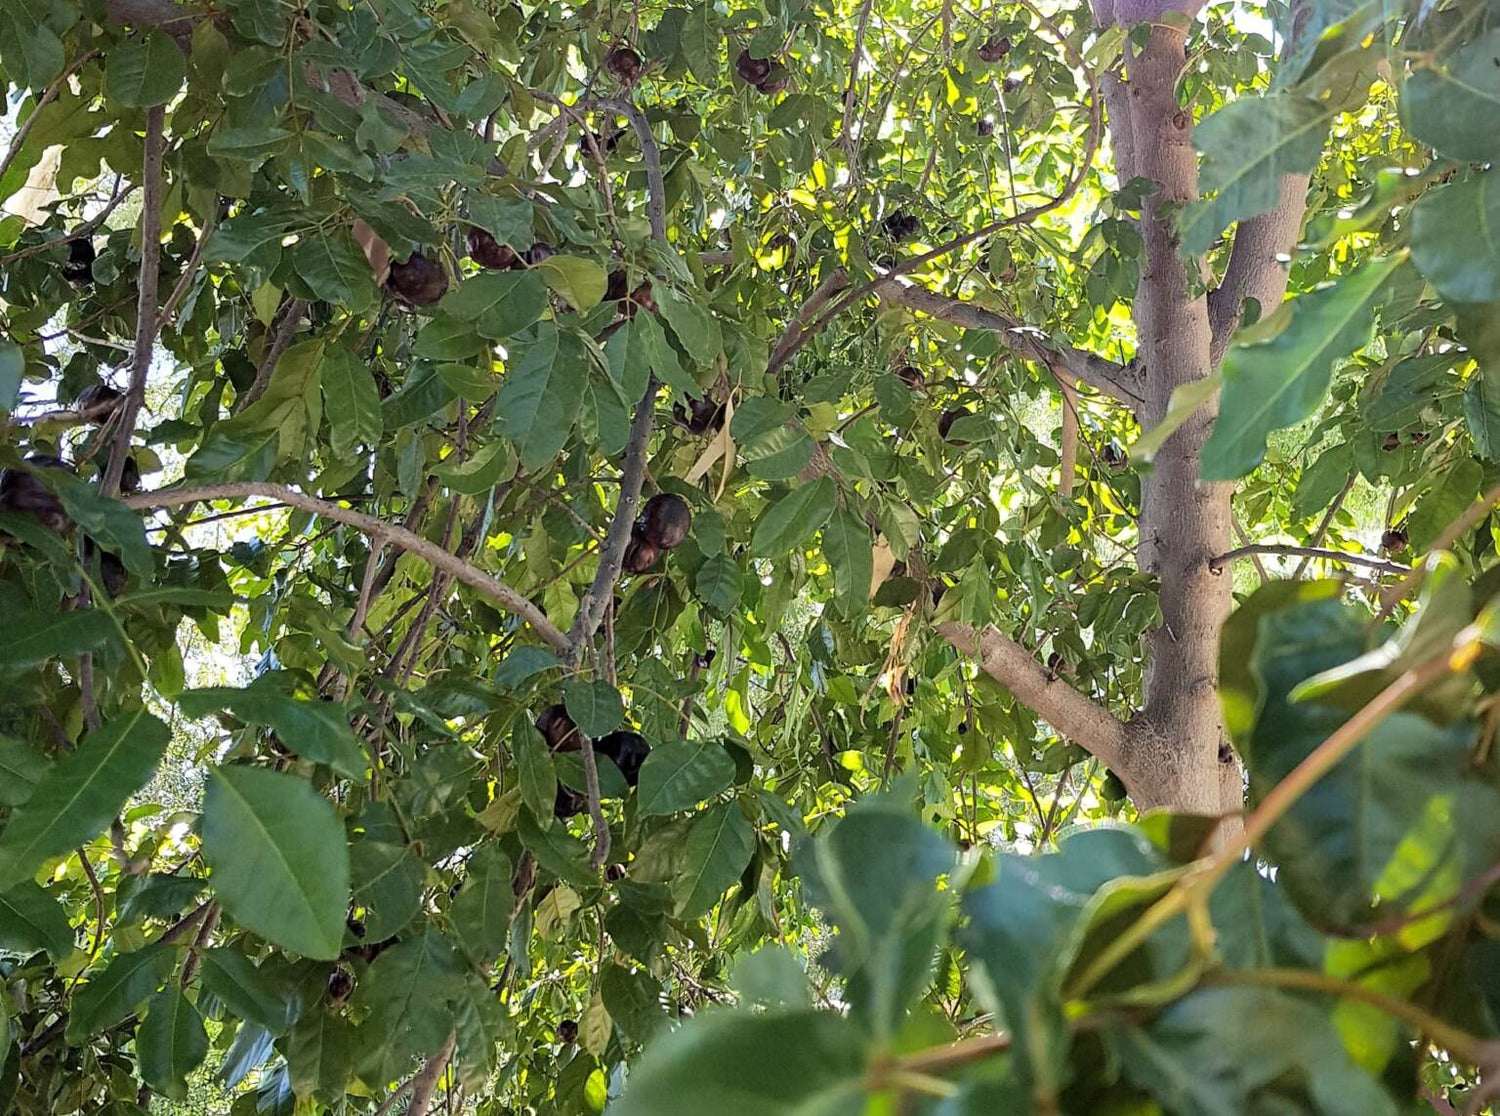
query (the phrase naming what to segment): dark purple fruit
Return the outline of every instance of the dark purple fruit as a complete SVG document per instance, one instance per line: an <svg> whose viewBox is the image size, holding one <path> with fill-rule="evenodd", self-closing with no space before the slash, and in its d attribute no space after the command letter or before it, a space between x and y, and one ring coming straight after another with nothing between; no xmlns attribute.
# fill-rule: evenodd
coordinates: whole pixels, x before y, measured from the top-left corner
<svg viewBox="0 0 1500 1116"><path fill-rule="evenodd" d="M568 714L565 706L561 703L557 703L544 710L535 723L535 727L543 735L552 751L576 751L581 747L577 726Z"/></svg>
<svg viewBox="0 0 1500 1116"><path fill-rule="evenodd" d="M624 301L629 295L629 275L625 268L617 268L609 273L604 301Z"/></svg>
<svg viewBox="0 0 1500 1116"><path fill-rule="evenodd" d="M414 252L405 263L392 262L387 285L397 299L411 306L427 306L435 304L446 294L448 287L448 277L440 262Z"/></svg>
<svg viewBox="0 0 1500 1116"><path fill-rule="evenodd" d="M1384 452L1392 452L1400 448L1400 438L1399 434L1393 432L1384 437L1381 447Z"/></svg>
<svg viewBox="0 0 1500 1116"><path fill-rule="evenodd" d="M511 270L521 266L520 256L508 245L498 242L489 232L476 226L470 226L467 233L467 241L470 258L482 267L491 270Z"/></svg>
<svg viewBox="0 0 1500 1116"><path fill-rule="evenodd" d="M925 389L925 377L920 369L912 365L905 365L896 371L897 376L910 390L919 391Z"/></svg>
<svg viewBox="0 0 1500 1116"><path fill-rule="evenodd" d="M681 403L673 404L673 417L675 422L693 435L701 435L719 429L722 425L725 413L725 405L706 397L699 399L691 399L685 409Z"/></svg>
<svg viewBox="0 0 1500 1116"><path fill-rule="evenodd" d="M337 966L328 977L327 990L330 1000L337 1004L347 1000L354 988L354 978L348 970Z"/></svg>
<svg viewBox="0 0 1500 1116"><path fill-rule="evenodd" d="M20 469L0 469L0 511L33 516L45 528L59 534L65 533L71 524L61 501L30 472ZM60 458L49 455L31 455L24 460L33 469L61 469L72 472L72 467Z"/></svg>
<svg viewBox="0 0 1500 1116"><path fill-rule="evenodd" d="M85 537L83 551L85 564L93 570L96 554L98 558L97 570L100 583L109 597L114 599L124 592L128 584L128 574L122 561L118 556L97 546L93 539Z"/></svg>
<svg viewBox="0 0 1500 1116"><path fill-rule="evenodd" d="M1002 93L1009 94L1016 92L1021 86L1021 78L1012 76L1006 78L1002 83Z"/></svg>
<svg viewBox="0 0 1500 1116"><path fill-rule="evenodd" d="M123 393L106 383L98 382L84 389L75 402L75 410L97 420L107 416L117 408L124 397Z"/></svg>
<svg viewBox="0 0 1500 1116"><path fill-rule="evenodd" d="M526 262L531 266L535 266L556 254L555 249L549 243L542 241L536 241L527 251L525 255Z"/></svg>
<svg viewBox="0 0 1500 1116"><path fill-rule="evenodd" d="M1411 444L1418 445L1424 444L1431 437L1430 432L1426 431L1414 431L1407 436Z"/></svg>
<svg viewBox="0 0 1500 1116"><path fill-rule="evenodd" d="M736 60L735 67L737 76L748 84L757 86L771 76L773 65L770 59L755 58L746 50L742 50Z"/></svg>
<svg viewBox="0 0 1500 1116"><path fill-rule="evenodd" d="M977 51L979 58L988 63L998 62L1006 56L1012 48L1012 40L1006 36L991 36L980 45Z"/></svg>
<svg viewBox="0 0 1500 1116"><path fill-rule="evenodd" d="M564 1019L558 1024L557 1031L558 1038L561 1042L570 1044L576 1042L578 1035L578 1025L576 1021L571 1019Z"/></svg>
<svg viewBox="0 0 1500 1116"><path fill-rule="evenodd" d="M624 865L617 863L609 865L605 871L605 878L610 882L618 882L625 878L626 872Z"/></svg>
<svg viewBox="0 0 1500 1116"><path fill-rule="evenodd" d="M917 217L903 210L899 210L883 218L882 227L887 236L896 241L904 241L918 234L921 228L921 223Z"/></svg>
<svg viewBox="0 0 1500 1116"><path fill-rule="evenodd" d="M1117 441L1112 440L1103 447L1101 454L1101 461L1109 468L1113 470L1121 468L1126 462L1127 456L1124 450Z"/></svg>
<svg viewBox="0 0 1500 1116"><path fill-rule="evenodd" d="M647 573L660 558L661 550L643 538L633 535L627 546L622 563L622 572L635 575Z"/></svg>
<svg viewBox="0 0 1500 1116"><path fill-rule="evenodd" d="M954 408L943 412L939 420L938 429L940 437L954 445L968 445L968 439L957 439L949 437L949 432L956 421L966 416L970 413L962 408Z"/></svg>
<svg viewBox="0 0 1500 1116"><path fill-rule="evenodd" d="M596 744L596 751L614 761L622 773L628 785L633 787L638 784L641 766L650 752L650 746L639 734L625 730L617 730L600 739Z"/></svg>
<svg viewBox="0 0 1500 1116"><path fill-rule="evenodd" d="M1408 543L1408 534L1404 529L1396 528L1390 528L1383 533L1381 541L1381 549L1388 553L1400 553L1406 550Z"/></svg>
<svg viewBox="0 0 1500 1116"><path fill-rule="evenodd" d="M977 125L977 133L980 138L987 138L993 136L995 128L993 121L986 119L981 119Z"/></svg>
<svg viewBox="0 0 1500 1116"><path fill-rule="evenodd" d="M659 493L648 500L641 514L637 524L639 534L645 541L662 550L669 550L677 546L686 539L691 529L692 517L690 506L684 498L672 493Z"/></svg>
<svg viewBox="0 0 1500 1116"><path fill-rule="evenodd" d="M771 74L755 85L756 89L763 95L772 96L785 90L791 83L791 72L778 63L773 66Z"/></svg>
<svg viewBox="0 0 1500 1116"><path fill-rule="evenodd" d="M564 819L578 815L587 810L587 800L585 796L575 792L559 783L557 787L554 804L554 817Z"/></svg>
<svg viewBox="0 0 1500 1116"><path fill-rule="evenodd" d="M76 288L80 288L90 285L93 281L93 265L96 259L96 251L90 238L83 237L69 241L69 260L62 266L61 273L65 281Z"/></svg>
<svg viewBox="0 0 1500 1116"><path fill-rule="evenodd" d="M632 85L640 76L643 66L643 57L630 46L622 45L611 50L605 59L605 69L623 85Z"/></svg>
<svg viewBox="0 0 1500 1116"><path fill-rule="evenodd" d="M363 939L366 935L366 927L362 920L352 917L346 920L346 926L350 934L356 938Z"/></svg>

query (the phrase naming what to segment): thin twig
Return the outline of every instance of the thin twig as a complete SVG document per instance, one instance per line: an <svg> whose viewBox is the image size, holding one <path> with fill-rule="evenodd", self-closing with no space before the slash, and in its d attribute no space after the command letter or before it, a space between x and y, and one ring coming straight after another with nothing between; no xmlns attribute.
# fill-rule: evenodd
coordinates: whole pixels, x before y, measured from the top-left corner
<svg viewBox="0 0 1500 1116"><path fill-rule="evenodd" d="M406 529L385 522L373 516L338 506L282 485L259 482L227 482L218 484L162 489L128 497L122 502L134 509L172 507L209 500L230 500L256 496L277 500L292 507L351 526L373 539L412 553L437 569L472 587L496 603L504 610L520 617L532 626L545 642L561 652L569 646L568 637L549 620L535 604L493 576Z"/></svg>
<svg viewBox="0 0 1500 1116"><path fill-rule="evenodd" d="M1256 555L1301 556L1307 560L1318 559L1365 567L1392 574L1407 574L1411 568L1403 564L1371 556L1323 548L1280 544L1251 544L1239 547L1211 559L1208 564L1212 572L1219 573L1235 560Z"/></svg>
<svg viewBox="0 0 1500 1116"><path fill-rule="evenodd" d="M116 208L138 188L134 183L121 191L117 182L116 190L100 212L67 235L30 246L0 257L0 266L4 266L50 250L57 246L90 237L112 214Z"/></svg>
<svg viewBox="0 0 1500 1116"><path fill-rule="evenodd" d="M1461 515L1446 528L1427 550L1428 555L1447 550L1464 533L1479 523L1496 503L1500 501L1500 485L1483 494ZM1382 607L1372 623L1378 623L1390 614L1399 602L1418 588L1431 563L1425 559L1413 567L1406 579L1389 587L1383 592Z"/></svg>
<svg viewBox="0 0 1500 1116"><path fill-rule="evenodd" d="M1352 473L1328 508L1327 511L1307 543L1308 547L1319 547L1339 510L1356 482L1357 474ZM1293 580L1299 580L1305 572L1312 558L1306 555L1293 572Z"/></svg>
<svg viewBox="0 0 1500 1116"><path fill-rule="evenodd" d="M101 492L108 497L118 494L137 418L145 400L146 384L157 332L162 193L162 167L164 152L164 106L148 109L144 144L143 185L144 192L140 226L141 254L137 320L129 386L117 418L118 424L112 449L101 484Z"/></svg>
<svg viewBox="0 0 1500 1116"><path fill-rule="evenodd" d="M179 305L183 301L200 264L207 244L217 224L218 210L216 206L212 206L178 281L162 308L160 315L160 328L164 329L173 325L175 315Z"/></svg>
<svg viewBox="0 0 1500 1116"><path fill-rule="evenodd" d="M254 380L234 409L239 412L249 407L261 397L268 387L276 366L294 338L302 316L308 304L300 299L293 298L287 304L276 334L258 369Z"/></svg>

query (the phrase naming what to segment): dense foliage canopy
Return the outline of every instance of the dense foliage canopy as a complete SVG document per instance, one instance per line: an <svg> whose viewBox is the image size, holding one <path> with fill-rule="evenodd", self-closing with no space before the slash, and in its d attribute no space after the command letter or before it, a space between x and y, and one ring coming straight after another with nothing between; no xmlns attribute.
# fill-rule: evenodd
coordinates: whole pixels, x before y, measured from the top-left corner
<svg viewBox="0 0 1500 1116"><path fill-rule="evenodd" d="M0 183L0 837L0 1110L23 1113L476 1111L488 1114L1380 1113L1486 1104L1500 1068L1500 804L1494 486L1500 463L1500 5L1484 0L1310 0L1270 5L822 0L550 4L471 0L0 1L0 66L16 122Z"/></svg>

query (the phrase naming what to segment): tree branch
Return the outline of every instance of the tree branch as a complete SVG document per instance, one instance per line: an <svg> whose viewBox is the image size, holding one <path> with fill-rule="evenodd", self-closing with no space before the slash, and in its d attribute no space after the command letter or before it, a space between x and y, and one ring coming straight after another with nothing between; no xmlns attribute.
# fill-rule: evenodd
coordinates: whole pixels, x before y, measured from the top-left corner
<svg viewBox="0 0 1500 1116"><path fill-rule="evenodd" d="M1209 312L1212 331L1211 362L1218 366L1241 319L1245 300L1255 299L1263 317L1275 311L1284 297L1289 277L1289 254L1295 245L1305 210L1310 177L1305 174L1290 174L1282 177L1278 201L1272 209L1239 223L1223 282L1209 296Z"/></svg>
<svg viewBox="0 0 1500 1116"><path fill-rule="evenodd" d="M456 1046L456 1032L451 1030L441 1049L430 1057L422 1069L413 1080L411 1092L411 1100L406 1112L406 1116L426 1116L435 1090L436 1084L446 1068Z"/></svg>
<svg viewBox="0 0 1500 1116"><path fill-rule="evenodd" d="M580 603L570 632L567 637L565 658L576 664L599 628L605 607L617 583L637 512L644 479L646 458L653 424L657 384L653 376L636 409L627 443L615 514L606 535L594 581Z"/></svg>
<svg viewBox="0 0 1500 1116"><path fill-rule="evenodd" d="M568 638L535 604L498 579L406 529L385 522L373 516L333 504L282 485L260 482L230 482L198 486L162 489L125 498L123 502L133 509L169 507L209 500L232 500L255 496L278 500L292 507L351 526L371 538L415 555L436 569L470 586L506 610L528 622L543 640L559 652L568 649Z"/></svg>
<svg viewBox="0 0 1500 1116"><path fill-rule="evenodd" d="M49 85L37 101L32 111L16 131L4 156L0 161L0 177L4 176L19 153L39 118L43 109L53 101L69 78L98 53L94 50L89 50L70 63Z"/></svg>
<svg viewBox="0 0 1500 1116"><path fill-rule="evenodd" d="M1234 549L1209 560L1209 569L1215 573L1220 573L1235 560L1256 555L1271 555L1296 556L1308 559L1321 559L1370 568L1386 573L1405 574L1410 572L1409 566L1371 556L1323 548L1294 545L1270 544L1250 544Z"/></svg>
<svg viewBox="0 0 1500 1116"><path fill-rule="evenodd" d="M253 404L262 396L269 385L277 363L289 347L308 304L301 299L293 298L287 304L277 331L270 347L263 358L252 383L235 407L235 412L241 412Z"/></svg>
<svg viewBox="0 0 1500 1116"><path fill-rule="evenodd" d="M147 111L144 147L142 212L140 221L141 251L137 320L132 358L130 382L117 418L118 426L101 485L102 493L109 497L118 493L137 418L144 403L146 384L157 332L162 193L162 168L164 153L164 106L155 106Z"/></svg>
<svg viewBox="0 0 1500 1116"><path fill-rule="evenodd" d="M800 344L802 335L808 324L830 300L849 286L849 278L845 269L839 268L829 274L802 305L773 350L769 359L769 366L775 369L781 367Z"/></svg>
<svg viewBox="0 0 1500 1116"><path fill-rule="evenodd" d="M1067 377L1079 380L1109 397L1128 405L1140 404L1142 399L1130 382L1134 373L1131 368L1065 344L1048 340L1036 329L1008 316L960 299L934 293L923 287L892 282L881 291L882 298L964 328L994 331L1007 347L1018 355L1046 366L1060 378Z"/></svg>
<svg viewBox="0 0 1500 1116"><path fill-rule="evenodd" d="M1131 780L1126 726L1110 712L1044 668L1026 648L989 625L978 637L970 626L954 623L938 624L937 631L961 653L976 658L982 670L1066 738L1078 744L1116 773L1130 788Z"/></svg>

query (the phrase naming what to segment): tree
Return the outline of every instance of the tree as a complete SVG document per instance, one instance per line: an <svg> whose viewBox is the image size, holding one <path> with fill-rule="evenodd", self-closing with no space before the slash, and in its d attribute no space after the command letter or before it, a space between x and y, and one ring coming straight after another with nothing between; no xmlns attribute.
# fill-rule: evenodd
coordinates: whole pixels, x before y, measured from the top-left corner
<svg viewBox="0 0 1500 1116"><path fill-rule="evenodd" d="M525 7L486 2L181 6L170 0L0 0L0 68L21 109L0 169L0 196L53 194L0 222L1 603L13 631L0 649L0 1099L23 1114L220 1103L234 1111L363 1111L610 1112L1372 1111L1487 1103L1499 1052L1491 893L1500 876L1492 669L1500 281L1489 116L1500 97L1494 5L1302 0L1258 14L1149 0L973 9L941 2Z"/></svg>

